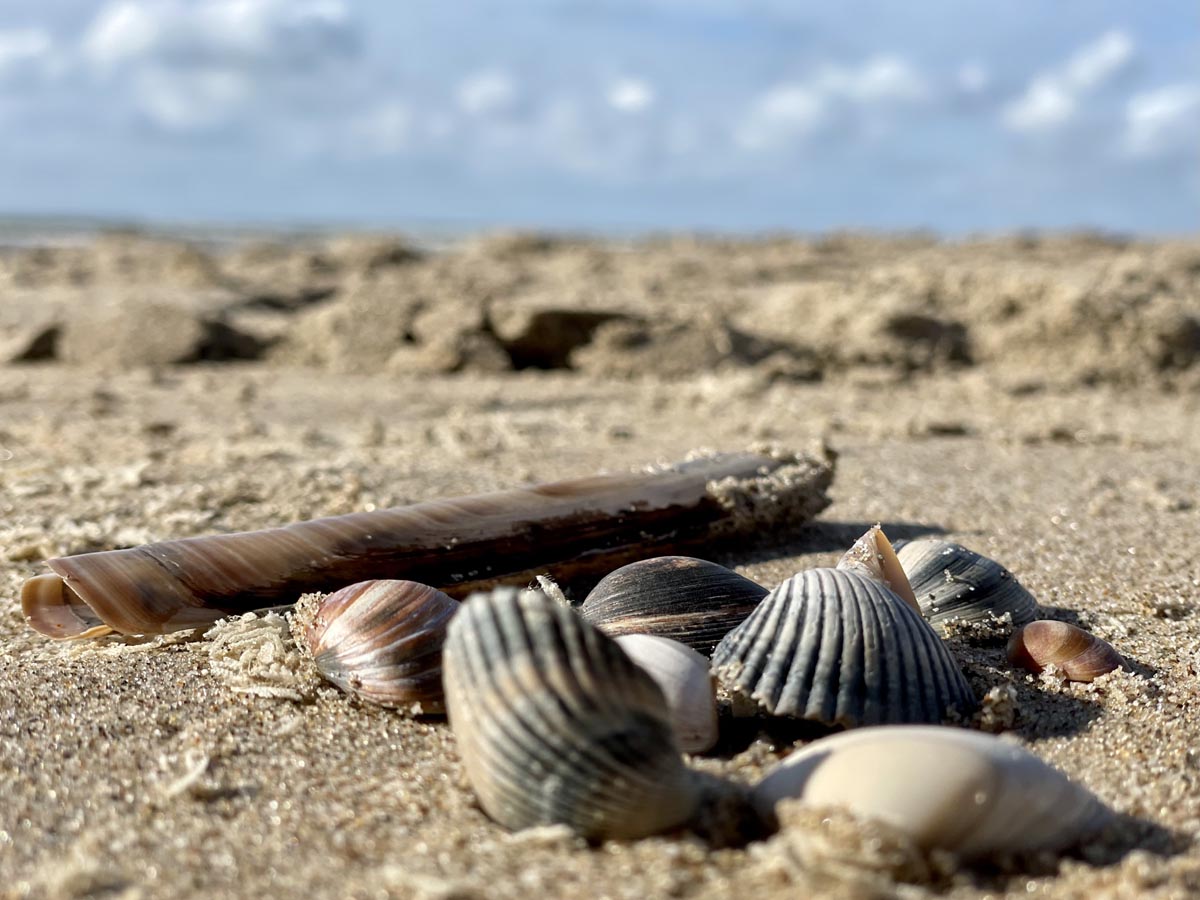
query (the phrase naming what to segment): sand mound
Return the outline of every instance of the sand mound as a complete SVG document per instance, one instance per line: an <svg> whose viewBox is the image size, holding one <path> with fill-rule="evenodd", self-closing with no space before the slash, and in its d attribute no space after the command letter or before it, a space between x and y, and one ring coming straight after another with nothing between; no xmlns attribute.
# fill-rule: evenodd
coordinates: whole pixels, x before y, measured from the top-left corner
<svg viewBox="0 0 1200 900"><path fill-rule="evenodd" d="M66 296L55 315L0 320L0 363L47 359L131 366L268 355L271 362L349 373L438 373L562 368L609 379L645 375L671 379L714 370L753 369L770 378L880 377L898 381L971 368L1023 388L1111 385L1190 389L1200 385L1200 244L1188 241L1137 243L1092 235L1024 236L950 243L923 236L832 235L815 240L785 238L739 241L681 237L631 242L568 239L516 233L469 240L439 252L422 252L397 237L361 236L324 241L249 243L222 252L130 235L108 235L85 247L13 251L0 259L0 289L11 304L31 293ZM155 322L147 347L122 337L138 329L113 322ZM132 298L153 294L153 310Z"/></svg>

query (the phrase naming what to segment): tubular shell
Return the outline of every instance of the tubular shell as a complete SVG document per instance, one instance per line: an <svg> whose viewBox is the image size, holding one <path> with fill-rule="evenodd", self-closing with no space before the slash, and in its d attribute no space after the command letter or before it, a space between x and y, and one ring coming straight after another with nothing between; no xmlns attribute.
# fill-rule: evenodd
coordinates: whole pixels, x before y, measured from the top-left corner
<svg viewBox="0 0 1200 900"><path fill-rule="evenodd" d="M832 478L832 458L778 452L712 455L649 471L599 476L302 522L267 530L191 538L49 560L53 574L30 579L22 590L22 608L31 627L53 638L78 638L112 631L151 634L202 626L231 613L294 602L303 593L331 591L363 580L401 577L437 586L459 596L501 580L528 580L531 570L557 563L574 570L609 568L635 555L699 543L717 536L754 534L764 523L791 524L809 519L829 503L826 491ZM757 490L763 481L773 486L771 491Z"/></svg>

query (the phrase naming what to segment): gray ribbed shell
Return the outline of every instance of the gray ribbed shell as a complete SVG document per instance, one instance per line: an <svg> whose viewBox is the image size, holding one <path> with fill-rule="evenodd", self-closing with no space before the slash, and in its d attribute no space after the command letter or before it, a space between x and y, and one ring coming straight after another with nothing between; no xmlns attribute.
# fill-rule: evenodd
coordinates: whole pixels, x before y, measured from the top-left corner
<svg viewBox="0 0 1200 900"><path fill-rule="evenodd" d="M727 687L756 701L767 713L847 726L900 723L941 723L952 706L964 714L974 707L974 697L960 669L932 628L897 595L870 578L839 569L813 569L797 574L770 593L752 615L719 644L713 656L714 670Z"/></svg>
<svg viewBox="0 0 1200 900"><path fill-rule="evenodd" d="M937 628L950 620L983 621L1009 613L1015 628L1038 619L1040 609L1035 599L1008 570L995 561L958 544L934 539L919 539L896 545L897 555L927 620Z"/></svg>
<svg viewBox="0 0 1200 900"><path fill-rule="evenodd" d="M501 588L468 599L450 624L443 662L446 705L463 765L486 813L510 829L562 823L588 838L631 838L656 833L680 824L694 812L698 797L696 783L675 745L666 700L650 676L633 664L613 640L540 593Z"/></svg>

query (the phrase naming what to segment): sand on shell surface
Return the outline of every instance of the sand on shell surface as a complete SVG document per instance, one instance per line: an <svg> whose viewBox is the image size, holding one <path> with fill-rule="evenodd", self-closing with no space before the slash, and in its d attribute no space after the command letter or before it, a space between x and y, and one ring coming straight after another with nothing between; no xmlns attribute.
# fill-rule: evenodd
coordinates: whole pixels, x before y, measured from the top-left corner
<svg viewBox="0 0 1200 900"><path fill-rule="evenodd" d="M1181 242L1130 244L1086 236L941 244L915 237L727 242L683 239L620 245L519 236L487 239L433 254L385 240L201 248L120 235L83 247L0 254L0 462L0 895L7 896L617 897L840 896L1195 896L1200 889L1200 557L1200 244ZM968 869L921 857L836 814L794 813L779 837L719 850L686 833L592 847L555 828L507 834L476 807L445 721L367 708L310 677L277 616L160 638L51 643L25 626L16 597L52 556L237 530L679 459L698 447L738 451L759 440L800 448L822 437L840 453L830 507L812 524L741 547L713 546L703 554L771 587L801 568L830 564L873 522L895 537L943 535L1001 560L1055 617L1078 622L1114 644L1131 666L1088 685L1025 674L1007 665L1002 642L964 635L953 643L976 694L1016 692L987 721L1094 791L1123 818L1104 840L1067 859ZM805 737L737 729L697 767L748 783Z"/></svg>

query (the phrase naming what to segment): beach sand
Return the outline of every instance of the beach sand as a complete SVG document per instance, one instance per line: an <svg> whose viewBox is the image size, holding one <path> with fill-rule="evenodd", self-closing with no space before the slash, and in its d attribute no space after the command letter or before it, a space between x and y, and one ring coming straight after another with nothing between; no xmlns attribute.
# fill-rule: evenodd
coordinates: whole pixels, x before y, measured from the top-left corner
<svg viewBox="0 0 1200 900"><path fill-rule="evenodd" d="M921 237L724 242L683 239L620 245L506 236L427 256L391 240L240 247L218 253L122 235L81 248L0 256L0 418L0 896L614 897L843 896L1195 896L1200 890L1200 583L1200 243L1126 243L1085 236L940 244ZM1130 666L1089 685L1027 675L1008 666L1001 643L960 639L953 644L977 693L1012 685L1017 697L1009 735L1095 792L1124 818L1104 840L1065 860L932 872L887 860L868 830L831 817L796 822L774 839L719 850L686 833L591 847L557 828L507 834L476 807L445 721L368 708L307 677L278 619L158 638L51 643L25 626L17 600L21 583L54 556L287 522L674 460L697 448L740 450L760 440L798 448L822 438L839 453L832 503L812 524L741 547L713 546L701 554L771 587L802 568L830 564L873 522L894 538L940 534L1001 560L1055 617L1078 622L1115 645ZM749 783L792 747L793 735L731 728L716 753L692 760L700 768ZM803 850L822 836L857 863Z"/></svg>

